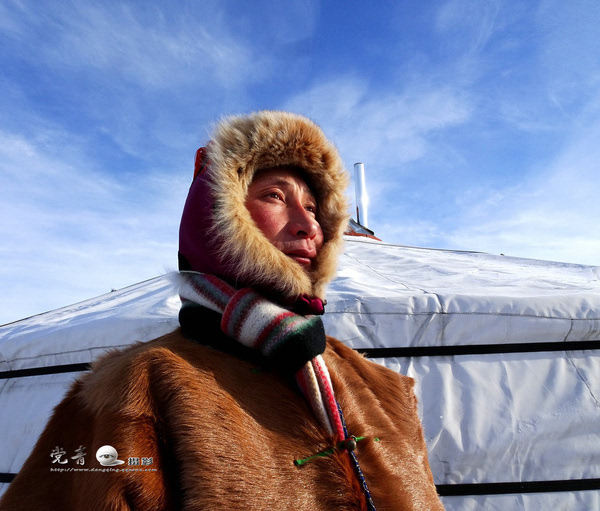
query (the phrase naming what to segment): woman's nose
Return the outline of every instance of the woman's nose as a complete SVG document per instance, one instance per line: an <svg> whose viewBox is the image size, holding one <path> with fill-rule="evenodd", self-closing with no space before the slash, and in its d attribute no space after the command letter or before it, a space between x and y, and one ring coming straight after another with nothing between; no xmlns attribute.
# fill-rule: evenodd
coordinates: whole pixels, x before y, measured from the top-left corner
<svg viewBox="0 0 600 511"><path fill-rule="evenodd" d="M313 239L317 234L320 227L313 213L306 210L304 206L295 206L290 214L290 228L293 234L304 238Z"/></svg>

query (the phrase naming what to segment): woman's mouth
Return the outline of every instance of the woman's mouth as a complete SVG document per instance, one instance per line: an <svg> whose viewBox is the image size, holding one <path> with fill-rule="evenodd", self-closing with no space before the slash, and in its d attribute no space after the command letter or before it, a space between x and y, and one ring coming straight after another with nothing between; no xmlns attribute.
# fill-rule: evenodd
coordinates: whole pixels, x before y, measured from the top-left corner
<svg viewBox="0 0 600 511"><path fill-rule="evenodd" d="M288 256L300 264L304 266L309 266L312 264L312 260L310 258L294 255L292 255L288 254Z"/></svg>
<svg viewBox="0 0 600 511"><path fill-rule="evenodd" d="M295 251L286 252L285 255L286 255L294 260L303 266L307 266L307 267L312 265L314 255L310 251L306 250L299 250Z"/></svg>

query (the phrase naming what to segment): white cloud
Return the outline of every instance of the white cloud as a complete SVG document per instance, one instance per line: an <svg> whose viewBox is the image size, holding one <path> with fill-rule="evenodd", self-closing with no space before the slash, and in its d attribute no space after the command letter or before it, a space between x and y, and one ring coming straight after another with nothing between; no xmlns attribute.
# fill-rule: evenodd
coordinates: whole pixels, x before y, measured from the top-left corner
<svg viewBox="0 0 600 511"><path fill-rule="evenodd" d="M254 53L249 45L244 43L231 32L218 3L208 2L183 9L174 9L171 5L149 4L143 6L131 3L91 3L73 2L67 8L62 4L45 4L44 9L39 9L36 3L12 3L4 6L2 12L4 20L0 27L8 36L17 42L14 48L24 59L46 64L55 70L59 68L73 72L82 69L92 69L143 87L162 88L173 85L202 82L224 86L234 86L238 83L259 80L270 67L265 56Z"/></svg>
<svg viewBox="0 0 600 511"><path fill-rule="evenodd" d="M310 90L292 98L286 103L285 108L306 114L320 124L326 133L336 144L347 161L367 161L374 167L398 167L403 163L416 160L424 156L430 148L428 141L430 134L466 122L472 113L467 96L449 86L436 87L421 83L413 83L397 91L392 90L378 91L361 79L350 77L343 77L313 86Z"/></svg>
<svg viewBox="0 0 600 511"><path fill-rule="evenodd" d="M351 174L355 162L364 162L370 205L370 221L372 225L389 222L391 218L404 218L403 208L410 207L406 195L415 191L404 189L411 163L439 161L441 168L448 164L443 160L457 157L453 149L441 144L435 137L468 122L473 111L467 94L455 89L449 84L435 86L422 81L416 80L397 90L377 90L358 78L345 77L316 85L308 91L291 99L284 107L310 116L321 126L326 134L337 146ZM348 193L353 198L353 187ZM412 198L414 204L418 198Z"/></svg>
<svg viewBox="0 0 600 511"><path fill-rule="evenodd" d="M471 197L462 203L462 212L455 226L449 225L443 242L446 246L560 261L600 265L600 231L597 220L600 216L600 202L596 194L600 187L600 124L597 120L598 111L580 120L584 126L574 132L552 163L531 173L517 186L503 190L488 191L477 198Z"/></svg>
<svg viewBox="0 0 600 511"><path fill-rule="evenodd" d="M164 169L149 169L134 186L124 186L118 177L107 177L94 169L94 165L72 143L63 152L60 132L41 140L24 138L4 133L0 136L0 232L3 242L0 249L0 280L2 284L0 323L84 299L155 276L176 265L178 223L189 182L189 172L169 172Z"/></svg>
<svg viewBox="0 0 600 511"><path fill-rule="evenodd" d="M451 50L460 52L464 55L478 55L498 28L499 21L499 14L502 8L502 2L498 0L479 2L472 2L468 0L451 0L444 3L439 10L435 22L435 29L446 36L445 43L454 46Z"/></svg>

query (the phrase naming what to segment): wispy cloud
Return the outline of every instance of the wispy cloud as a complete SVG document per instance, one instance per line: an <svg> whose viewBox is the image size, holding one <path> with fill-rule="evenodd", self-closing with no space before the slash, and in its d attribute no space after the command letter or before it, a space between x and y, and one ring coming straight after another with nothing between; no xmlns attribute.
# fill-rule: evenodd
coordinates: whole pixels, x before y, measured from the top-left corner
<svg viewBox="0 0 600 511"><path fill-rule="evenodd" d="M57 307L154 276L176 266L177 226L188 183L188 173L169 173L164 169L153 169L132 188L123 184L118 177L110 177L99 172L84 154L71 144L62 152L61 134L47 135L44 140L28 140L0 133L0 218L1 256L0 277L2 284L2 320L15 319L24 314L39 312L48 307Z"/></svg>
<svg viewBox="0 0 600 511"><path fill-rule="evenodd" d="M457 90L442 85L437 87L414 83L398 91L378 91L363 80L353 77L343 77L316 85L309 90L292 98L285 104L285 108L304 113L318 122L336 143L348 162L363 160L368 161L374 168L399 167L404 163L422 158L431 151L430 136L437 131L461 124L468 120L472 110L468 97Z"/></svg>
<svg viewBox="0 0 600 511"><path fill-rule="evenodd" d="M5 72L0 75L3 96L0 118L0 213L2 303L0 323L63 305L148 278L176 266L178 223L190 180L194 150L205 141L210 123L218 118L225 97L265 78L271 71L268 54L260 54L240 36L218 2L185 3L177 10L166 4L154 4L141 9L130 3L110 3L45 5L43 9L33 2L7 2L0 4L0 36L3 42L2 58Z"/></svg>
<svg viewBox="0 0 600 511"><path fill-rule="evenodd" d="M442 4L435 19L434 29L443 36L447 46L446 51L453 54L460 54L462 59L473 58L478 58L496 31L502 28L502 19L500 15L503 4L502 0L494 0L483 2L471 2L467 0L451 0Z"/></svg>
<svg viewBox="0 0 600 511"><path fill-rule="evenodd" d="M9 2L2 8L3 22L1 26L6 34L18 43L24 40L29 43L19 51L24 59L42 62L55 69L59 66L66 70L96 69L114 78L127 80L136 86L160 88L178 83L195 83L200 75L205 81L222 86L234 85L241 80L260 80L265 69L266 58L252 53L252 49L235 37L223 19L223 13L216 2L205 2L200 9L188 4L180 10L157 4L148 4L142 8L127 3L109 4L72 2L67 10L64 4L49 4L40 10L35 3ZM36 44L37 52L31 52L30 44ZM190 16L189 9L194 9L194 16ZM252 64L258 62L264 64L257 67ZM199 17L207 22L198 23Z"/></svg>
<svg viewBox="0 0 600 511"><path fill-rule="evenodd" d="M13 78L5 84L17 102L6 102L4 115L18 128L33 124L19 121L24 105L39 112L37 121L51 118L65 129L107 145L107 151L119 151L140 159L156 158L175 147L181 148L195 145L198 138L204 138L207 123L219 116L224 107L241 108L238 104L244 100L246 87L265 80L272 72L271 55L252 44L237 32L219 2L184 2L178 9L161 2L141 7L133 3L96 2L92 3L45 4L43 10L34 2L7 1L0 4L0 34L3 39L3 60L12 66Z"/></svg>
<svg viewBox="0 0 600 511"><path fill-rule="evenodd" d="M385 241L441 248L454 248L598 264L597 202L600 125L600 62L594 49L600 45L600 34L593 24L600 14L598 2L561 3L557 0L517 3L498 0L475 3L464 0L437 1L426 6L406 2L368 13L349 3L342 11L326 3L298 0L275 6L265 0L254 2L155 2L141 7L134 2L61 3L7 0L0 3L0 276L3 289L0 322L65 304L146 278L175 265L178 221L188 187L194 150L207 138L211 124L223 115L263 108L284 108L303 113L317 121L338 147L349 169L356 160L365 162L371 199L370 224ZM347 25L358 18L361 31Z"/></svg>
<svg viewBox="0 0 600 511"><path fill-rule="evenodd" d="M470 250L478 250L509 255L595 265L600 265L600 239L598 235L597 219L600 215L600 203L597 198L597 191L600 187L600 147L597 142L600 138L600 124L597 120L600 114L600 109L580 120L580 126L548 165L533 169L515 186L491 189L468 186L455 199L460 202L459 214L453 214L449 221L442 223L425 222L415 227L385 225L385 233L396 239L404 237L414 243L436 242L434 246Z"/></svg>

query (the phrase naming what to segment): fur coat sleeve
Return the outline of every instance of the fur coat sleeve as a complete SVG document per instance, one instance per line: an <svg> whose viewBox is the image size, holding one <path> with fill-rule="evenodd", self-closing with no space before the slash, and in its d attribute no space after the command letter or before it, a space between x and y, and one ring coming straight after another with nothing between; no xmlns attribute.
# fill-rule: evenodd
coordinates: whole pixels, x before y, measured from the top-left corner
<svg viewBox="0 0 600 511"><path fill-rule="evenodd" d="M286 509L335 510L365 509L365 500L345 451L338 450L297 467L294 461L332 448L331 440L320 430L303 398L287 381L253 363L188 341L177 331L162 338L105 356L75 384L56 409L30 456L0 502L1 510L97 509L102 510L215 509ZM437 510L442 508L433 483L411 380L368 361L331 338L324 356L330 369L336 395L344 412L349 433L364 438L355 450L378 510ZM96 451L105 444L116 448L121 465L102 466L96 458ZM85 450L84 465L71 458L82 446ZM66 453L58 462L52 454L58 448Z"/></svg>

